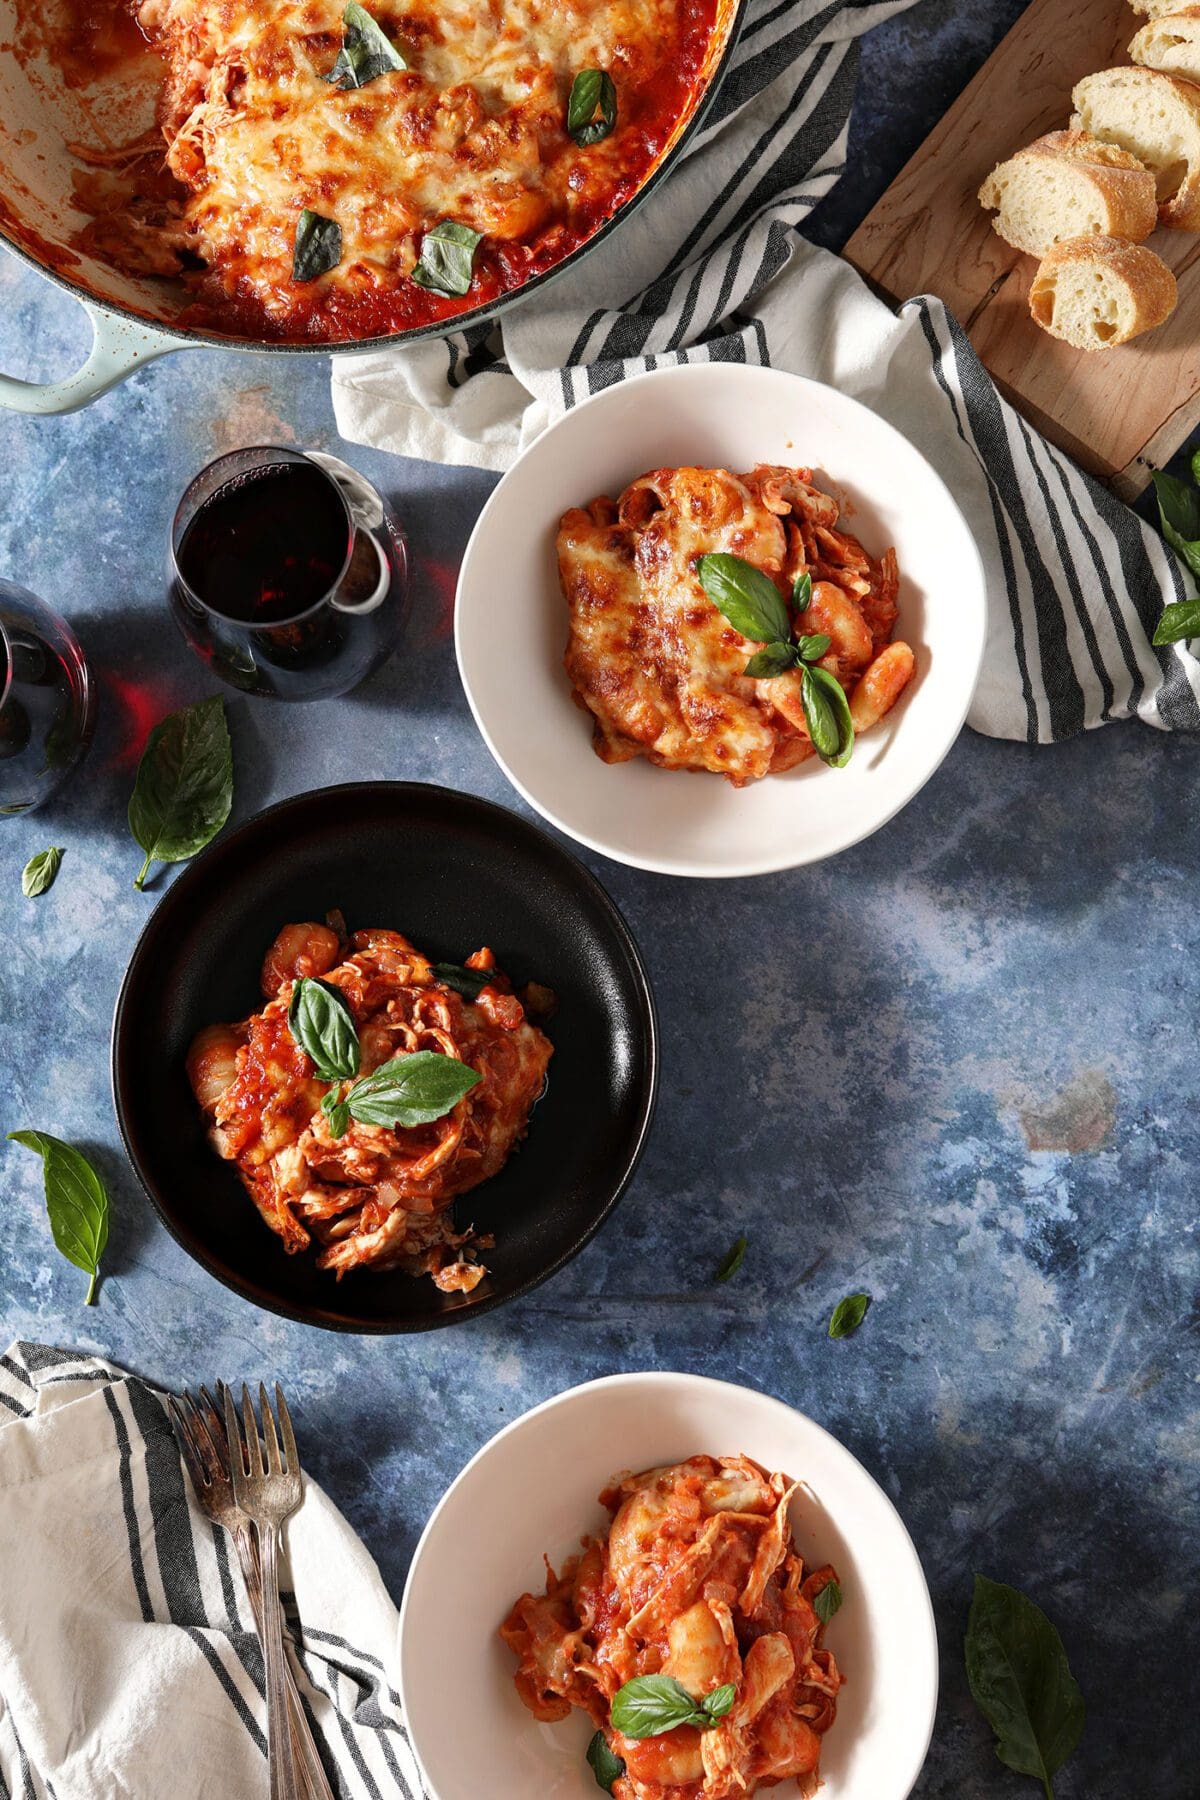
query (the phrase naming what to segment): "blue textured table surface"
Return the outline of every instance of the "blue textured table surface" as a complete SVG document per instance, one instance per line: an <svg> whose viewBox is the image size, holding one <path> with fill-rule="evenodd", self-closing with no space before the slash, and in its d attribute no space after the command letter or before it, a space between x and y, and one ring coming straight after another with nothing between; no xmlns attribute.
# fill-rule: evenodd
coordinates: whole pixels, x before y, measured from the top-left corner
<svg viewBox="0 0 1200 1800"><path fill-rule="evenodd" d="M1060 1800L1197 1793L1195 1544L1198 1474L1195 1014L1200 982L1194 746L1129 725L1040 751L965 735L919 799L868 844L815 871L707 887L638 874L589 856L639 937L658 991L665 1048L662 1098L650 1150L620 1211L596 1242L552 1283L475 1326L414 1340L338 1340L253 1311L197 1269L159 1226L120 1154L106 1077L109 1019L121 973L155 897L137 894L123 810L146 725L211 687L164 613L161 557L167 521L186 480L215 452L256 440L337 449L323 364L210 354L162 362L84 414L51 422L0 418L0 571L34 588L71 617L102 679L101 727L82 780L42 814L0 826L5 1126L41 1125L85 1146L111 1185L116 1212L99 1307L82 1309L83 1280L50 1250L37 1164L13 1146L3 1156L1 1332L99 1349L161 1384L227 1373L286 1381L310 1467L362 1532L398 1597L413 1544L434 1497L501 1424L566 1385L617 1369L692 1368L764 1388L804 1408L845 1441L894 1497L916 1541L935 1597L943 1660L942 1709L920 1794L965 1800L1035 1791L999 1765L966 1690L960 1648L973 1570L1018 1584L1059 1624L1091 1708L1085 1743L1057 1785ZM342 449L395 500L415 548L414 600L403 653L352 699L292 710L230 697L241 819L280 797L342 778L395 776L444 782L520 807L474 731L455 673L448 623L457 563L491 478ZM1015 0L927 0L867 41L848 177L813 226L824 242L840 242L1021 9ZM0 261L0 367L43 376L68 368L85 335L74 305L9 258ZM68 847L57 887L37 904L18 897L26 857L52 840ZM824 1329L833 1302L861 1286L876 1303L855 1340L830 1343ZM741 1229L751 1245L738 1279L714 1289L711 1268Z"/></svg>

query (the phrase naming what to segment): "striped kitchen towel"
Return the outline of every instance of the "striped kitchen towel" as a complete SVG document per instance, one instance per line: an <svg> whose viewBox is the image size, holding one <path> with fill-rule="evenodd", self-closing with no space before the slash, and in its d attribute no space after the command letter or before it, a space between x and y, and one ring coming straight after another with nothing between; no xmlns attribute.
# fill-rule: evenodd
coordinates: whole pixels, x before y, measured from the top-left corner
<svg viewBox="0 0 1200 1800"><path fill-rule="evenodd" d="M96 1358L18 1342L0 1360L0 1796L19 1800L267 1800L263 1662L232 1544L197 1508L159 1397L145 1384ZM422 1792L393 1684L398 1617L371 1556L320 1489L306 1481L303 1503L284 1529L293 1668L332 1787L341 1800L417 1800Z"/></svg>
<svg viewBox="0 0 1200 1800"><path fill-rule="evenodd" d="M798 228L843 170L860 35L912 1L751 0L730 72L685 161L601 247L499 321L403 350L333 359L333 396L339 431L351 440L411 456L501 470L562 412L622 378L666 365L717 359L768 364L818 378L862 399L906 434L941 473L967 515L985 561L990 605L989 646L969 722L987 735L1045 743L1126 716L1163 728L1200 728L1200 667L1185 647L1155 649L1149 640L1163 606L1193 589L1155 531L1043 440L1001 399L960 328L937 299L919 297L892 313L843 261L804 242Z"/></svg>

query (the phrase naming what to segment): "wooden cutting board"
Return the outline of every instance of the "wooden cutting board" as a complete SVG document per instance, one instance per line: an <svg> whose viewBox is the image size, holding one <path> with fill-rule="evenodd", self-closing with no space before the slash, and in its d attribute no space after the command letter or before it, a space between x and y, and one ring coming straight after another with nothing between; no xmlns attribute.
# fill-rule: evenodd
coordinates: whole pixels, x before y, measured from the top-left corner
<svg viewBox="0 0 1200 1800"><path fill-rule="evenodd" d="M1069 123L1072 87L1084 74L1129 61L1125 48L1143 19L1121 0L1035 0L852 237L843 254L877 287L896 302L924 292L938 295L956 315L1003 392L1042 433L1130 500L1146 486L1151 471L1176 451L1200 421L1200 235L1159 230L1149 243L1172 267L1180 284L1179 308L1163 328L1109 352L1079 352L1036 328L1028 312L1028 291L1037 262L1014 251L996 235L975 196L990 168L1036 137Z"/></svg>

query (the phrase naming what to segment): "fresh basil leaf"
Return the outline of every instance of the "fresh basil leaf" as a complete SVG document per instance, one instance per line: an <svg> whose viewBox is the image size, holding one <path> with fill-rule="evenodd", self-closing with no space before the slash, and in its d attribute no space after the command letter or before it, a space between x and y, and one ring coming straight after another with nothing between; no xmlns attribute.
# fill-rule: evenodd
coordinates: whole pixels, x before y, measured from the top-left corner
<svg viewBox="0 0 1200 1800"><path fill-rule="evenodd" d="M490 984L495 978L494 971L478 971L449 963L434 964L434 972L443 983L468 1000L475 1000L484 987Z"/></svg>
<svg viewBox="0 0 1200 1800"><path fill-rule="evenodd" d="M568 101L567 131L578 145L586 147L603 140L614 130L617 118L617 96L614 83L606 71L588 68L575 76ZM600 118L595 117L599 108Z"/></svg>
<svg viewBox="0 0 1200 1800"><path fill-rule="evenodd" d="M827 1625L835 1614L840 1610L843 1598L839 1583L834 1579L830 1579L814 1598L813 1608L820 1622Z"/></svg>
<svg viewBox="0 0 1200 1800"><path fill-rule="evenodd" d="M826 764L835 768L845 767L853 753L854 729L846 694L839 681L827 670L805 663L802 667L801 700L807 727L817 753Z"/></svg>
<svg viewBox="0 0 1200 1800"><path fill-rule="evenodd" d="M8 1133L8 1138L38 1153L43 1159L45 1198L53 1239L62 1256L91 1277L84 1304L94 1304L99 1265L107 1243L109 1226L109 1200L103 1182L83 1155L71 1145L51 1135L34 1130L19 1130Z"/></svg>
<svg viewBox="0 0 1200 1800"><path fill-rule="evenodd" d="M1052 1779L1077 1747L1084 1724L1084 1698L1071 1672L1061 1637L1042 1610L1019 1591L976 1574L965 1644L966 1671L972 1695L996 1736L996 1755L1011 1770L1040 1779L1048 1800L1053 1800Z"/></svg>
<svg viewBox="0 0 1200 1800"><path fill-rule="evenodd" d="M483 235L465 225L449 220L441 222L425 233L418 262L412 273L411 280L427 289L449 296L461 296L467 294L472 284L474 255Z"/></svg>
<svg viewBox="0 0 1200 1800"><path fill-rule="evenodd" d="M790 640L791 628L787 608L774 583L759 569L744 559L728 553L712 553L700 557L697 564L698 579L706 595L735 629L752 641L773 644Z"/></svg>
<svg viewBox="0 0 1200 1800"><path fill-rule="evenodd" d="M806 611L811 603L812 593L812 582L811 575L807 570L797 576L793 586L792 599L793 610L798 613Z"/></svg>
<svg viewBox="0 0 1200 1800"><path fill-rule="evenodd" d="M221 696L213 696L170 715L152 729L140 762L128 811L129 829L146 858L133 885L141 891L152 863L185 861L208 844L228 820L233 796L232 753Z"/></svg>
<svg viewBox="0 0 1200 1800"><path fill-rule="evenodd" d="M361 1058L360 1043L352 1012L344 995L335 985L314 978L302 978L294 983L288 1013L288 1023L292 1036L313 1062L317 1078L330 1082L349 1079L358 1074Z"/></svg>
<svg viewBox="0 0 1200 1800"><path fill-rule="evenodd" d="M1200 539L1200 488L1193 482L1187 482L1162 471L1155 471L1152 475L1161 519L1164 526L1168 526L1181 537L1188 540Z"/></svg>
<svg viewBox="0 0 1200 1800"><path fill-rule="evenodd" d="M797 658L804 662L816 662L827 653L831 645L831 639L828 635L819 633L800 637L796 645Z"/></svg>
<svg viewBox="0 0 1200 1800"><path fill-rule="evenodd" d="M713 1276L714 1282L723 1283L729 1280L742 1266L748 1246L748 1237L743 1233L736 1240L718 1266Z"/></svg>
<svg viewBox="0 0 1200 1800"><path fill-rule="evenodd" d="M32 857L26 864L21 877L22 894L27 897L37 897L44 893L53 885L61 864L63 853L62 847L51 847Z"/></svg>
<svg viewBox="0 0 1200 1800"><path fill-rule="evenodd" d="M1196 576L1200 579L1200 488L1157 470L1152 477L1155 486L1161 526L1165 539Z"/></svg>
<svg viewBox="0 0 1200 1800"><path fill-rule="evenodd" d="M320 1109L327 1121L330 1137L336 1140L345 1135L350 1123L350 1113L348 1105L342 1095L340 1086L330 1088L321 1101Z"/></svg>
<svg viewBox="0 0 1200 1800"><path fill-rule="evenodd" d="M293 283L307 283L317 279L337 266L342 259L342 238L341 227L337 222L306 208L299 215L294 238L292 276Z"/></svg>
<svg viewBox="0 0 1200 1800"><path fill-rule="evenodd" d="M597 1730L589 1742L586 1758L598 1786L611 1794L615 1781L625 1773L625 1763L612 1751L602 1730Z"/></svg>
<svg viewBox="0 0 1200 1800"><path fill-rule="evenodd" d="M1173 603L1165 607L1153 634L1153 642L1157 647L1200 637L1200 598L1193 598L1180 602Z"/></svg>
<svg viewBox="0 0 1200 1800"><path fill-rule="evenodd" d="M732 1684L725 1684L712 1691L702 1702L702 1708L712 1722L717 1722L730 1711L736 1699L736 1687Z"/></svg>
<svg viewBox="0 0 1200 1800"><path fill-rule="evenodd" d="M853 1334L861 1326L871 1303L871 1298L867 1293L859 1292L846 1296L836 1305L829 1323L828 1334L831 1339L840 1339Z"/></svg>
<svg viewBox="0 0 1200 1800"><path fill-rule="evenodd" d="M322 78L332 85L348 90L362 87L382 75L408 69L406 61L369 12L355 0L349 0L343 11L344 34L342 47L332 69Z"/></svg>
<svg viewBox="0 0 1200 1800"><path fill-rule="evenodd" d="M610 1712L611 1725L625 1736L638 1740L657 1736L682 1724L703 1725L709 1723L692 1697L675 1678L663 1675L647 1675L631 1678L614 1697Z"/></svg>
<svg viewBox="0 0 1200 1800"><path fill-rule="evenodd" d="M755 679L763 679L777 677L796 665L797 657L797 646L791 643L778 642L768 644L754 654L746 664L743 673Z"/></svg>
<svg viewBox="0 0 1200 1800"><path fill-rule="evenodd" d="M345 1098L351 1117L360 1122L380 1126L409 1128L434 1121L448 1113L482 1079L477 1071L453 1057L434 1051L417 1051L391 1059L351 1088Z"/></svg>

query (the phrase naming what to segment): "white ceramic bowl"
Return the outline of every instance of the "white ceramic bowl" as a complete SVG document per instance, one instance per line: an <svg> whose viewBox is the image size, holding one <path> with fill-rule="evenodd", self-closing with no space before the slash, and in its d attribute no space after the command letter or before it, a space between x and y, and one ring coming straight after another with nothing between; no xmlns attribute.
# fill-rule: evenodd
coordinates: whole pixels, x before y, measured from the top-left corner
<svg viewBox="0 0 1200 1800"><path fill-rule="evenodd" d="M932 1731L938 1684L936 1637L928 1591L914 1547L890 1501L854 1457L818 1425L774 1398L729 1384L684 1373L616 1375L570 1390L517 1419L476 1454L439 1503L418 1544L405 1592L400 1621L400 1688L412 1741L433 1800L596 1800L597 1788L583 1757L593 1727L579 1714L557 1725L539 1724L522 1705L513 1686L513 1660L496 1631L520 1593L544 1586L543 1552L557 1565L608 1520L595 1497L615 1473L679 1461L693 1454L748 1454L765 1466L805 1480L791 1513L797 1545L808 1562L836 1564L845 1597L827 1637L848 1680L822 1754L821 1800L906 1800L923 1765ZM783 1800L797 1793L795 1782L771 1790Z"/></svg>
<svg viewBox="0 0 1200 1800"><path fill-rule="evenodd" d="M534 808L576 840L627 865L701 878L756 874L818 861L863 839L890 819L928 781L959 733L975 687L986 631L983 567L968 527L941 479L906 439L869 409L826 386L785 372L742 365L708 364L657 371L614 386L567 414L530 447L499 484L476 524L462 566L455 609L459 669L478 725L497 763ZM615 497L631 479L656 466L688 464L746 470L761 462L814 467L821 485L842 498L846 523L874 555L894 544L901 572L899 634L917 651L917 676L888 718L860 741L846 770L831 770L814 759L737 791L719 776L658 769L641 759L609 766L594 755L589 718L575 704L562 664L567 632L553 543L561 513L604 493Z"/></svg>

